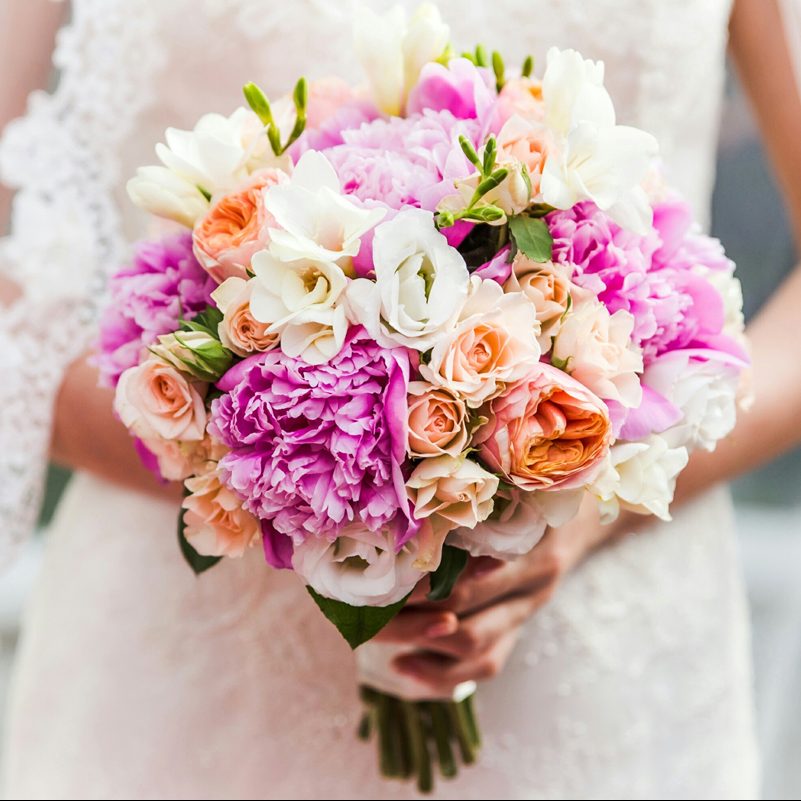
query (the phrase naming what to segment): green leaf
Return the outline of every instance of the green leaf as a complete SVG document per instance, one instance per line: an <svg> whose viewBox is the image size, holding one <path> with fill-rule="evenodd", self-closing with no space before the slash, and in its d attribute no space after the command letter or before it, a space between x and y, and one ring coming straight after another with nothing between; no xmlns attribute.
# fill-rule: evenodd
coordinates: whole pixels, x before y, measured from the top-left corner
<svg viewBox="0 0 801 801"><path fill-rule="evenodd" d="M448 598L459 576L465 568L469 555L467 551L448 545L444 545L440 565L430 576L430 590L427 596L428 600L435 601L444 600Z"/></svg>
<svg viewBox="0 0 801 801"><path fill-rule="evenodd" d="M218 327L223 319L223 313L216 307L210 305L190 320L180 320L180 329L186 331L197 331L206 333L219 341Z"/></svg>
<svg viewBox="0 0 801 801"><path fill-rule="evenodd" d="M332 622L353 649L369 640L383 628L402 608L408 599L408 595L401 600L389 606L381 607L355 607L348 604L321 596L308 585L307 590L324 615Z"/></svg>
<svg viewBox="0 0 801 801"><path fill-rule="evenodd" d="M551 260L553 241L546 223L541 219L520 215L511 218L509 222L511 234L518 249L535 262L545 262Z"/></svg>
<svg viewBox="0 0 801 801"><path fill-rule="evenodd" d="M197 576L212 567L220 561L222 557L218 556L208 556L199 554L185 537L184 510L181 510L178 518L178 538L181 552L185 560Z"/></svg>

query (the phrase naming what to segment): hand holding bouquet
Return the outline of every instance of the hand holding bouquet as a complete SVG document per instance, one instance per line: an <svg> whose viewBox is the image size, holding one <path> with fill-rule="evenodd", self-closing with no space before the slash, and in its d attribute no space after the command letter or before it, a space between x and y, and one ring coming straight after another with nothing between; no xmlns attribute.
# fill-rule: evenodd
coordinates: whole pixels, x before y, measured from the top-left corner
<svg viewBox="0 0 801 801"><path fill-rule="evenodd" d="M408 22L398 9L381 18L364 9L356 19L355 49L367 68L369 87L352 87L336 78L297 83L292 94L271 103L254 83L244 87L248 108L202 117L192 131L169 129L157 152L162 165L143 167L128 185L133 202L185 229L139 248L133 264L115 275L99 348L103 375L117 388L116 410L155 470L186 485L179 541L196 572L261 543L267 564L297 572L319 606L354 648L368 640L398 612L418 582L430 579L434 599L446 597L469 554L512 559L533 549L548 527L568 521L587 497L612 521L621 508L668 519L675 481L693 448L711 449L734 425L737 386L746 363L739 286L719 244L693 228L688 207L661 182L653 136L617 123L600 65L572 51L550 50L541 79L534 76L531 58L514 72L481 47L457 57L436 8L424 4ZM471 685L456 700L402 700L368 688L368 725L377 722L385 773L416 776L423 790L431 786L430 743L445 775L456 772L452 744L471 762L479 739L470 703Z"/></svg>

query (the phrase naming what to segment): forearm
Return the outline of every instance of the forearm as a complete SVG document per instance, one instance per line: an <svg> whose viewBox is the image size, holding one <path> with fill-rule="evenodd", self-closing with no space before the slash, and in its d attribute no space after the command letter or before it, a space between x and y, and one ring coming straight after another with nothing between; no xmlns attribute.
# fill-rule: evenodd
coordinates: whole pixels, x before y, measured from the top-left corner
<svg viewBox="0 0 801 801"><path fill-rule="evenodd" d="M112 404L114 391L99 387L97 370L89 363L87 353L71 365L66 373L55 403L51 455L53 460L70 468L86 470L119 484L150 493L177 499L181 496L176 484L162 485L141 463L134 449L132 440L124 426L114 416Z"/></svg>
<svg viewBox="0 0 801 801"><path fill-rule="evenodd" d="M679 480L675 499L680 502L722 481L726 481L761 465L801 444L801 341L798 331L799 311L801 307L801 267L798 267L788 278L748 328L751 345L753 368L752 378L753 404L749 410L740 412L735 430L711 452L695 452Z"/></svg>

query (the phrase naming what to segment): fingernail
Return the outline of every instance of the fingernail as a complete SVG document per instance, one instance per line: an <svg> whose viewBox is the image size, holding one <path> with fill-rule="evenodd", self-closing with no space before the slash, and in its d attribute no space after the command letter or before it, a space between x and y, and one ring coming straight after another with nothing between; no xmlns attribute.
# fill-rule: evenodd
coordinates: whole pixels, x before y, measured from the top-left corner
<svg viewBox="0 0 801 801"><path fill-rule="evenodd" d="M426 637L431 638L439 638L453 634L458 626L458 622L451 618L433 624L426 628L425 633Z"/></svg>

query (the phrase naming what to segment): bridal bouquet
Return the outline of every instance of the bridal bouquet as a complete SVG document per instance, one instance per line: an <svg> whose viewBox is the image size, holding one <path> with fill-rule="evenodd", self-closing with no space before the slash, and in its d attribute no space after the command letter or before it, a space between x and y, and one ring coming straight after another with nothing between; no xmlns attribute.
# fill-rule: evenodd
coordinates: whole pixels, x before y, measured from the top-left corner
<svg viewBox="0 0 801 801"><path fill-rule="evenodd" d="M654 137L617 123L601 65L571 50L550 49L540 78L531 59L508 71L499 52L455 52L436 8L424 4L408 21L399 8L382 17L363 9L355 20L355 51L366 67L367 85L354 87L336 78L297 83L292 94L270 101L254 83L244 87L247 104L228 116L206 114L191 131L169 129L156 149L161 165L142 167L127 187L136 205L183 228L139 247L132 263L114 276L100 338L100 371L116 389L115 409L153 469L185 486L179 539L184 555L197 572L260 544L269 566L293 570L353 648L367 641L398 612L419 581L430 582L432 599L445 598L470 554L513 559L534 548L548 526L567 522L585 498L597 503L606 521L625 509L667 519L676 479L694 448L711 449L734 425L738 382L746 364L739 284L718 242L698 232L688 208L661 180ZM468 688L454 699L396 698L368 687L365 732L377 723L385 774L416 777L422 790L431 788L431 759L453 776L457 753L472 761L479 741Z"/></svg>

